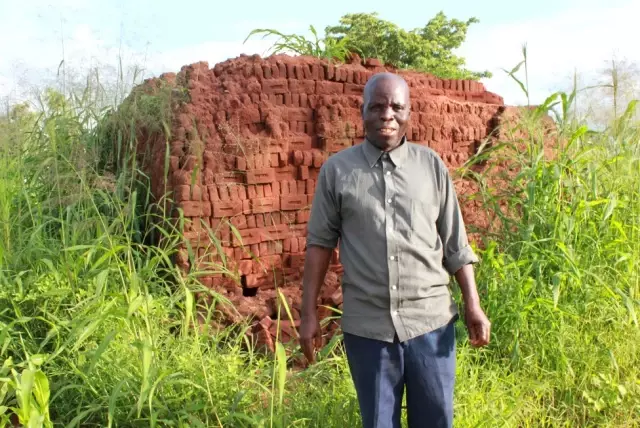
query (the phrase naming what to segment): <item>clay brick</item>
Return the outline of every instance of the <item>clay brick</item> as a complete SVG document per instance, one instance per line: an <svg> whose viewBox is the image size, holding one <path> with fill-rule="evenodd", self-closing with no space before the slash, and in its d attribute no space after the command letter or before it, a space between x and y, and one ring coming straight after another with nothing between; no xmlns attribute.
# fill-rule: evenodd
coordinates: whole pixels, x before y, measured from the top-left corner
<svg viewBox="0 0 640 428"><path fill-rule="evenodd" d="M257 227L256 218L256 216L254 215L248 215L246 216L247 220L247 228L252 229Z"/></svg>
<svg viewBox="0 0 640 428"><path fill-rule="evenodd" d="M296 123L296 131L299 133L305 133L306 128L305 127L305 122L301 122L299 121L297 122Z"/></svg>
<svg viewBox="0 0 640 428"><path fill-rule="evenodd" d="M288 163L288 158L287 154L283 151L281 151L277 153L278 158L277 165L279 167L283 167L287 165Z"/></svg>
<svg viewBox="0 0 640 428"><path fill-rule="evenodd" d="M259 248L258 242L250 245L250 251L253 257L256 258L260 257Z"/></svg>
<svg viewBox="0 0 640 428"><path fill-rule="evenodd" d="M344 86L341 82L320 81L316 81L316 86L315 93L318 95L338 95L344 93Z"/></svg>
<svg viewBox="0 0 640 428"><path fill-rule="evenodd" d="M244 229L248 227L247 224L247 217L244 215L238 215L234 216L229 220L232 225L237 229Z"/></svg>
<svg viewBox="0 0 640 428"><path fill-rule="evenodd" d="M302 252L303 251L306 249L306 237L299 237L298 240L299 244L299 248Z"/></svg>
<svg viewBox="0 0 640 428"><path fill-rule="evenodd" d="M300 180L308 180L309 174L309 167L303 165L299 167L299 176L298 176Z"/></svg>
<svg viewBox="0 0 640 428"><path fill-rule="evenodd" d="M314 139L315 138L307 135L302 135L300 136L294 136L290 137L289 142L289 146L291 150L301 150L299 151L311 150L313 146Z"/></svg>
<svg viewBox="0 0 640 428"><path fill-rule="evenodd" d="M257 214L255 215L254 216L257 229L258 228L263 228L265 225L264 214Z"/></svg>
<svg viewBox="0 0 640 428"><path fill-rule="evenodd" d="M306 183L306 194L311 195L315 193L316 182L312 179L307 179L305 185Z"/></svg>
<svg viewBox="0 0 640 428"><path fill-rule="evenodd" d="M242 157L238 157L236 160L236 169L242 171L246 171L247 169L247 163L246 159Z"/></svg>
<svg viewBox="0 0 640 428"><path fill-rule="evenodd" d="M280 196L280 209L283 211L287 211L298 210L304 208L307 204L307 199L305 195L291 195L287 196Z"/></svg>
<svg viewBox="0 0 640 428"><path fill-rule="evenodd" d="M237 266L237 269L238 273L242 275L246 275L251 274L253 267L253 260L240 260ZM236 253L234 251L234 257ZM237 249L235 250L239 250L241 249Z"/></svg>
<svg viewBox="0 0 640 428"><path fill-rule="evenodd" d="M250 205L251 209L254 214L261 213L276 211L280 209L280 200L276 196L271 198L258 198L250 201Z"/></svg>
<svg viewBox="0 0 640 428"><path fill-rule="evenodd" d="M299 243L297 239L298 238L292 238L291 241L291 252L293 253L297 253L300 251L299 248ZM295 266L290 266L293 267Z"/></svg>
<svg viewBox="0 0 640 428"><path fill-rule="evenodd" d="M237 200L228 200L226 201L221 200L217 201L212 201L210 205L213 211L211 216L215 218L232 217L243 213L243 201Z"/></svg>
<svg viewBox="0 0 640 428"><path fill-rule="evenodd" d="M288 86L290 94L313 94L315 91L315 80L294 80L288 79Z"/></svg>
<svg viewBox="0 0 640 428"><path fill-rule="evenodd" d="M291 94L292 99L291 104L294 107L300 107L300 94Z"/></svg>
<svg viewBox="0 0 640 428"><path fill-rule="evenodd" d="M297 180L296 183L296 193L299 195L305 195L306 193L306 181L302 180Z"/></svg>
<svg viewBox="0 0 640 428"><path fill-rule="evenodd" d="M324 65L325 71L325 76L327 80L334 80L335 78L335 66L332 64L326 64Z"/></svg>
<svg viewBox="0 0 640 428"><path fill-rule="evenodd" d="M273 196L271 184L265 184L262 186L263 188L264 197L268 198Z"/></svg>
<svg viewBox="0 0 640 428"><path fill-rule="evenodd" d="M286 66L286 77L289 79L295 79L296 77L295 78L294 64L292 63L287 63Z"/></svg>
<svg viewBox="0 0 640 428"><path fill-rule="evenodd" d="M187 201L191 200L191 186L187 185L177 185L179 186L175 186L173 191L174 193L174 199L176 202Z"/></svg>
<svg viewBox="0 0 640 428"><path fill-rule="evenodd" d="M353 144L352 140L348 139L324 139L324 147L326 151L333 153L340 151L352 146Z"/></svg>
<svg viewBox="0 0 640 428"><path fill-rule="evenodd" d="M289 253L291 250L291 245L292 239L290 238L288 238L283 240L283 252L285 253Z"/></svg>
<svg viewBox="0 0 640 428"><path fill-rule="evenodd" d="M275 180L275 170L271 168L260 169L251 171L247 171L246 178L246 183L250 184L269 183Z"/></svg>
<svg viewBox="0 0 640 428"><path fill-rule="evenodd" d="M264 193L264 189L263 185L256 185L256 198L259 199L263 198L265 197Z"/></svg>
<svg viewBox="0 0 640 428"><path fill-rule="evenodd" d="M364 87L363 85L348 83L344 85L344 95L361 96L363 93Z"/></svg>
<svg viewBox="0 0 640 428"><path fill-rule="evenodd" d="M272 191L272 195L275 196L279 196L281 193L281 189L280 182L276 181L275 181L271 183Z"/></svg>
<svg viewBox="0 0 640 428"><path fill-rule="evenodd" d="M290 121L310 121L314 120L314 110L311 108L303 108L293 108L287 109L286 114Z"/></svg>
<svg viewBox="0 0 640 428"><path fill-rule="evenodd" d="M304 151L303 154L303 165L307 166L308 167L312 165L313 165L313 155L311 151Z"/></svg>
<svg viewBox="0 0 640 428"><path fill-rule="evenodd" d="M299 106L304 108L308 107L308 95L305 93L301 93L300 95L299 93L300 99Z"/></svg>
<svg viewBox="0 0 640 428"><path fill-rule="evenodd" d="M265 79L273 78L272 77L272 70L270 66L271 65L266 64L262 66L263 71L263 75Z"/></svg>
<svg viewBox="0 0 640 428"><path fill-rule="evenodd" d="M277 181L281 181L295 178L295 177L297 173L297 169L296 167L292 165L287 165L289 166L279 168L275 168L275 180Z"/></svg>
<svg viewBox="0 0 640 428"><path fill-rule="evenodd" d="M307 210L301 210L296 213L296 223L307 223L309 220L310 212Z"/></svg>
<svg viewBox="0 0 640 428"><path fill-rule="evenodd" d="M292 164L295 166L300 166L303 164L304 160L304 156L303 152L299 150L295 150L292 154Z"/></svg>
<svg viewBox="0 0 640 428"><path fill-rule="evenodd" d="M313 161L312 164L314 168L320 168L324 162L324 156L322 152L318 150L313 150L312 153L313 157Z"/></svg>
<svg viewBox="0 0 640 428"><path fill-rule="evenodd" d="M272 79L270 80L264 80L262 84L262 90L264 94L272 95L277 94L285 94L288 90L288 79Z"/></svg>
<svg viewBox="0 0 640 428"><path fill-rule="evenodd" d="M270 166L276 167L280 166L279 163L279 156L277 152L272 153L266 154L269 156L269 160Z"/></svg>
<svg viewBox="0 0 640 428"><path fill-rule="evenodd" d="M247 193L248 199L253 199L257 198L257 186L255 185L251 185L247 186Z"/></svg>
<svg viewBox="0 0 640 428"><path fill-rule="evenodd" d="M280 194L286 196L290 194L289 183L287 180L286 180L279 182L280 184Z"/></svg>
<svg viewBox="0 0 640 428"><path fill-rule="evenodd" d="M258 64L254 64L254 75L260 80L264 79L264 75L262 67Z"/></svg>

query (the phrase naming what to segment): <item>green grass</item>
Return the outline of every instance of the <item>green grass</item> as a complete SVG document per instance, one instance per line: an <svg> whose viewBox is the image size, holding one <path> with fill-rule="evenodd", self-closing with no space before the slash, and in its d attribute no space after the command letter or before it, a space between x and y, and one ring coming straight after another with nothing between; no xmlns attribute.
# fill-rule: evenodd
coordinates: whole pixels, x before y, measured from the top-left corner
<svg viewBox="0 0 640 428"><path fill-rule="evenodd" d="M270 358L253 351L241 325L214 331L214 319L221 297L213 295L210 305L196 301L195 292L202 293L195 274L181 275L171 262L181 240L171 223L150 227L157 211L146 207L148 195L134 163L126 163L116 177L104 174L104 149L114 136L91 124L103 117L80 99L65 99L51 93L45 109L37 113L18 112L12 120L0 119L0 363L0 426L14 413L30 426L96 426L350 427L359 425L357 402L340 344L325 350L317 365L303 371L290 370L284 360L301 354L294 345ZM458 324L458 372L455 401L456 427L511 427L640 426L640 330L637 319L640 308L640 127L624 117L599 134L567 120L571 97L561 93L550 102L560 101L559 136L565 143L552 160L541 155L543 132L535 111L520 123L529 136L513 144L496 144L486 156L508 156L519 168L507 187L492 188L486 178L497 178L494 170L476 178L483 184L480 196L489 210L500 200L521 213L518 219L502 218L499 234L487 236L477 273L482 302L493 325L492 344L480 351L469 347L464 329ZM148 235L163 236L162 246L149 246ZM141 116L130 115L132 124L139 124Z"/></svg>

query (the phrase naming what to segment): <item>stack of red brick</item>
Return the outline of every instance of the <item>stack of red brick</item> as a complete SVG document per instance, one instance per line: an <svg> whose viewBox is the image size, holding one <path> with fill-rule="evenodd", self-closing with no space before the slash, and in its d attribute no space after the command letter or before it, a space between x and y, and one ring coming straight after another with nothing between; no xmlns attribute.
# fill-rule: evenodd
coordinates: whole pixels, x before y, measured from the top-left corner
<svg viewBox="0 0 640 428"><path fill-rule="evenodd" d="M376 72L393 71L403 75L411 87L412 117L407 138L435 149L451 168L461 165L474 153L481 141L491 133L504 109L502 98L487 91L480 82L438 79L428 74L393 70L384 67L376 60L346 64L337 64L313 58L278 55L267 58L243 56L218 64L211 70L206 62L185 66L177 75L166 74L145 84L168 82L174 93L187 94L187 101L173 104L172 133L145 144L151 146L151 159L144 164L151 178L154 196L160 197L168 190L188 221L183 233L196 258L190 261L187 251L181 252L176 261L183 269L213 269L216 265L225 264L224 272L210 273L201 277L202 283L224 294L235 304L236 314L227 312L231 322L245 316L263 320L257 325L263 337L275 328L271 321L277 314L276 285L288 300L295 318L299 316L300 279L304 261L306 226L319 170L330 155L362 141L364 133L360 117L361 96L365 82ZM339 258L335 251L321 304L340 307ZM169 171L168 180L164 179L166 137L170 139L168 158ZM458 184L461 192L473 191L473 183L464 182ZM211 242L211 235L219 242L220 248ZM465 216L474 208L466 207Z"/></svg>

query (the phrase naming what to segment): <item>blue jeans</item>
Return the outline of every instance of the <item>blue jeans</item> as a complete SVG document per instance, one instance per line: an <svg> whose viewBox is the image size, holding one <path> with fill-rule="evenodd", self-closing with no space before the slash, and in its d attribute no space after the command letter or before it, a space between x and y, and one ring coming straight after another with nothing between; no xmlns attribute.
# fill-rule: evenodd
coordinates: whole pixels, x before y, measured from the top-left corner
<svg viewBox="0 0 640 428"><path fill-rule="evenodd" d="M453 397L455 374L455 318L446 325L436 330L402 343L397 339L392 343L369 339L344 333L344 343L351 374L357 394L364 428L401 428L401 407L405 386L406 390L407 418L409 428L427 427L440 428L451 428L453 421Z"/></svg>

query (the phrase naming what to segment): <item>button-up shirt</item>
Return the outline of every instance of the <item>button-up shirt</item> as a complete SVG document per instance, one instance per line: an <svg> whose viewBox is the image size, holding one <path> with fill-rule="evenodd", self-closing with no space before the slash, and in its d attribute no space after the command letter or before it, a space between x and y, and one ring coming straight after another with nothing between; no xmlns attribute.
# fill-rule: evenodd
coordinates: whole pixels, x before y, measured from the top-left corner
<svg viewBox="0 0 640 428"><path fill-rule="evenodd" d="M307 245L334 248L339 245L340 260L344 271L342 281L343 301L341 325L344 332L369 338L390 342L396 340L405 341L443 326L459 313L449 288L450 277L463 265L479 261L469 245L455 190L446 165L432 149L404 140L401 145L389 152L381 151L365 139L362 143L343 150L329 157L320 169L308 224Z"/></svg>

